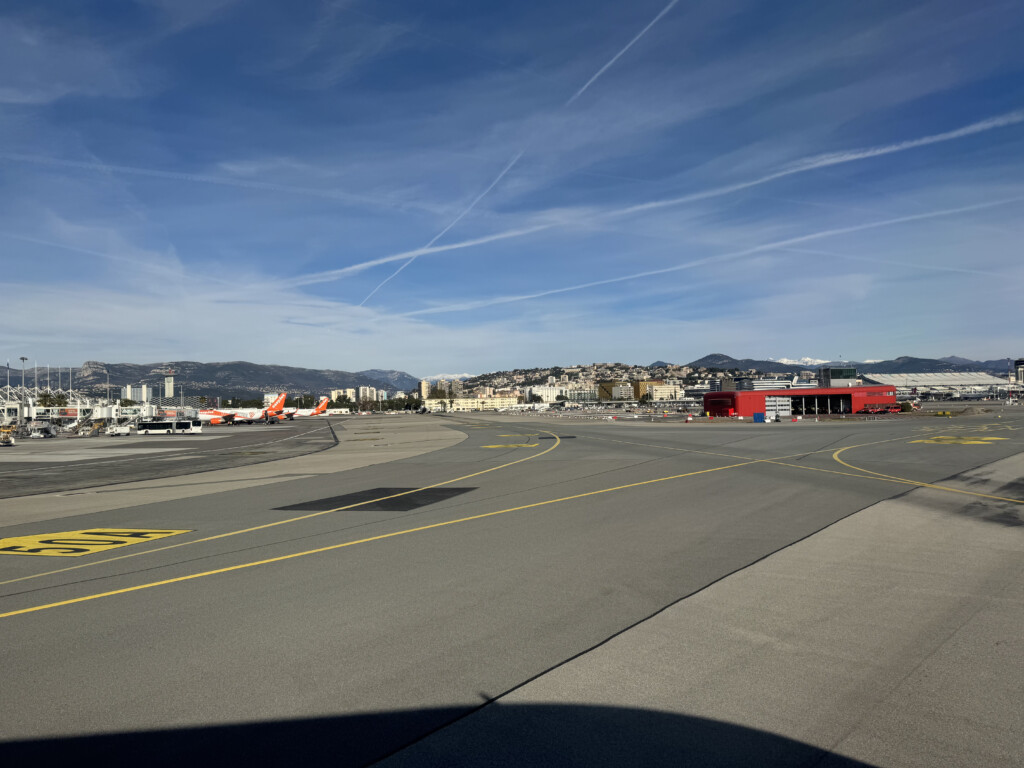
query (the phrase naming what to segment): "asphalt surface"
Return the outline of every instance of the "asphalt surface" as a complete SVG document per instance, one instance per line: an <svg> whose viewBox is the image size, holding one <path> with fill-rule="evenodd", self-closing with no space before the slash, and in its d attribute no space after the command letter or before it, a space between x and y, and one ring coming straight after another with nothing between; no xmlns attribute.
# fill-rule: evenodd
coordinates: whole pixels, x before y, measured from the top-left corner
<svg viewBox="0 0 1024 768"><path fill-rule="evenodd" d="M990 720L989 731L961 723L961 751L916 764L913 749L900 750L898 734L880 751L840 739L881 704L867 694L832 706L827 725L740 717L741 705L755 691L758 708L784 710L749 659L771 658L771 634L762 627L736 629L737 637L757 637L743 663L703 678L695 664L713 665L730 638L688 657L684 646L652 652L643 634L677 608L700 605L714 591L755 573L741 593L750 596L797 547L821 546L804 567L804 589L825 583L830 562L861 574L888 531L865 533L858 547L828 538L843 526L879 513L888 504L930 493L912 509L925 522L897 534L920 542L994 537L1005 546L972 548L969 567L985 567L976 590L995 590L1013 611L1022 603L1018 545L1024 532L1020 475L988 469L1019 460L1024 418L1009 413L966 418L756 425L602 422L502 416L364 417L338 425L339 445L317 456L350 455L351 468L203 494L70 514L65 506L16 525L0 525L3 539L67 532L186 531L76 558L0 553L0 625L5 649L0 704L0 756L38 759L102 755L107 762L137 760L140 749L156 764L242 760L364 766L387 757L406 765L515 764L585 765L602 764L680 764L680 748L705 745L691 764L742 765L973 764L952 759L983 755L982 739L1002 745L1016 721ZM969 623L961 601L891 642L925 648ZM370 465L360 455L401 445L414 432L456 434L461 443ZM757 599L729 615L787 609L809 637L817 625L776 590ZM855 664L835 685L871 690L903 667ZM972 665L1020 690L1021 667L997 652ZM555 685L535 699L515 698L588 663L589 689ZM685 614L670 631L717 626L713 616L692 623ZM1012 707L1005 686L993 688L996 707ZM822 674L829 664L807 657L807 676ZM863 610L857 589L834 598ZM56 548L82 539L76 534L48 538ZM1003 626L991 642L1018 643ZM785 685L800 677L801 664L791 662ZM682 689L688 706L672 711Z"/></svg>
<svg viewBox="0 0 1024 768"><path fill-rule="evenodd" d="M205 427L202 435L133 435L126 437L63 437L19 440L15 446L0 448L0 499L96 487L148 478L171 477L256 464L309 454L332 447L337 442L328 420L308 419L272 424L235 425L228 427Z"/></svg>

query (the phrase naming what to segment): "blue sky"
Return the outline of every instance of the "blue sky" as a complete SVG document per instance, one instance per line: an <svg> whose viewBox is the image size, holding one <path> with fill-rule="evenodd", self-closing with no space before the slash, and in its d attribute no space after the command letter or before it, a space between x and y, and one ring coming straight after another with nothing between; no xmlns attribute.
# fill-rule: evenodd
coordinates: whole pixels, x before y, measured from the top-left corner
<svg viewBox="0 0 1024 768"><path fill-rule="evenodd" d="M339 369L396 368L418 375L598 361L687 361L714 351L739 357L880 359L900 355L993 358L1024 355L1019 309L1024 269L1024 8L1013 2L578 2L350 1L289 3L243 0L70 1L5 4L0 21L0 253L4 280L0 357L64 366L84 361L239 360Z"/></svg>

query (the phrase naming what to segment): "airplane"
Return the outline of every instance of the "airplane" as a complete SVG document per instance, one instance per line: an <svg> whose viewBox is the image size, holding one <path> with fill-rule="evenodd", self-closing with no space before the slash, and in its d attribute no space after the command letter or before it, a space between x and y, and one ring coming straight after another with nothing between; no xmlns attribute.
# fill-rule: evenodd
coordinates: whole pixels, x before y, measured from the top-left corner
<svg viewBox="0 0 1024 768"><path fill-rule="evenodd" d="M315 407L311 409L296 409L294 408L284 409L283 415L287 417L299 416L302 417L316 416L321 415L326 412L327 407L330 401L328 396L323 396Z"/></svg>
<svg viewBox="0 0 1024 768"><path fill-rule="evenodd" d="M245 423L251 424L257 421L262 421L269 423L292 417L283 414L283 406L287 393L280 393L268 407L264 408L239 409L235 410L223 409L208 409L200 410L199 417L201 421L214 425Z"/></svg>

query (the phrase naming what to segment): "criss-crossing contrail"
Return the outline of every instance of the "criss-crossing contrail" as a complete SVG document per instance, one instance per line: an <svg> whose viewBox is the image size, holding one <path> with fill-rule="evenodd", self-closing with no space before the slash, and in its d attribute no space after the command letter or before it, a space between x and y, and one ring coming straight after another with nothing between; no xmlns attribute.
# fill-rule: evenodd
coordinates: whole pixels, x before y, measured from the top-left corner
<svg viewBox="0 0 1024 768"><path fill-rule="evenodd" d="M430 254L462 249L492 242L524 236L552 228L554 224L549 223L509 230L482 237L441 245L427 246L386 256L336 269L280 280L275 280L274 285L295 287L333 281L365 270L376 266Z"/></svg>
<svg viewBox="0 0 1024 768"><path fill-rule="evenodd" d="M564 103L563 108L572 105L595 82L624 54L637 42L662 18L677 4L679 0L671 0L637 35L636 35L606 63L580 88ZM457 217L425 246L429 248L463 218L509 173L526 151L525 149L519 151L484 191ZM418 258L419 253L410 258L376 286L358 305L362 306L385 285L393 279Z"/></svg>
<svg viewBox="0 0 1024 768"><path fill-rule="evenodd" d="M472 211L475 207L509 172L523 155L523 151L519 151L495 178L487 188L471 202L469 206L465 209L443 229L428 242L424 248L429 249L445 234L450 230L463 218ZM360 302L359 306L363 306L372 296L413 262L420 254L416 253L380 283Z"/></svg>
<svg viewBox="0 0 1024 768"><path fill-rule="evenodd" d="M402 317L465 311L533 299L644 278L657 276L689 269L709 263L732 260L762 252L785 249L789 246L831 237L921 220L937 218L996 207L1024 201L1024 195L962 207L944 209L846 227L830 229L763 244L732 252L708 256L667 267L628 274L529 294L500 297L439 307L435 307L403 313Z"/></svg>
<svg viewBox="0 0 1024 768"><path fill-rule="evenodd" d="M593 83L598 79L623 55L637 42L663 17L678 3L678 0L672 0L631 40L589 79L583 86L574 93L566 103L566 107L570 105L586 92Z"/></svg>
<svg viewBox="0 0 1024 768"><path fill-rule="evenodd" d="M929 145L958 139L983 132L1024 122L1024 110L1016 110L949 131L876 147L857 148L806 158L772 173L750 180L672 198L602 211L600 218L616 217L683 204L726 195L770 182L777 179L826 167L867 159ZM513 229L491 235L450 244L412 250L363 262L340 269L305 275L286 282L297 286L330 281L378 265L417 256L465 248L500 240L529 235L542 230L557 227L557 222L536 226Z"/></svg>

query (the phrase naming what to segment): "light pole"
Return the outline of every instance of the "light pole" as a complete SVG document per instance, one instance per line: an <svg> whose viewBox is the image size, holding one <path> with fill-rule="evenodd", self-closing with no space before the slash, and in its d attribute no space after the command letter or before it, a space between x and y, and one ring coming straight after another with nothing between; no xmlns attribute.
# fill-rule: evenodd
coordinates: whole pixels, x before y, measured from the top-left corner
<svg viewBox="0 0 1024 768"><path fill-rule="evenodd" d="M28 358L22 355L19 359L20 359L22 363L22 380L21 385L24 390L25 384L25 364Z"/></svg>

